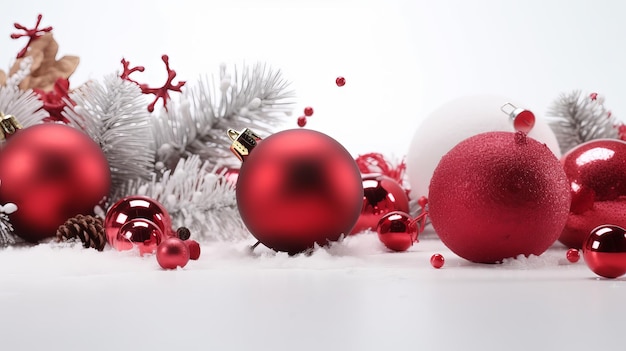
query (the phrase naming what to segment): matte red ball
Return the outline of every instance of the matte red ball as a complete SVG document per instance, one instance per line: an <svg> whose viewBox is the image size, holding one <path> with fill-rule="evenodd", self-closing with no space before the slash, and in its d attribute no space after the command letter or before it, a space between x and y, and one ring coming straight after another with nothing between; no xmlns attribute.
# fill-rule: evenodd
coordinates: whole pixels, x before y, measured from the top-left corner
<svg viewBox="0 0 626 351"><path fill-rule="evenodd" d="M363 191L361 176L358 167L350 154L339 142L320 132L304 129L292 129L276 133L260 141L243 163L239 174L236 190L238 208L244 223L253 235L263 244L272 249L293 254L307 250L316 244L325 245L349 233L359 216L362 205Z"/></svg>
<svg viewBox="0 0 626 351"><path fill-rule="evenodd" d="M618 278L626 273L626 230L621 227L613 225L604 225L598 227L591 232L584 242L582 249L585 262L590 269L595 273L600 276L608 278Z"/></svg>
<svg viewBox="0 0 626 351"><path fill-rule="evenodd" d="M164 269L175 269L178 267L184 268L190 259L190 252L186 244L178 238L174 237L167 238L159 244L156 251L156 256L158 264Z"/></svg>
<svg viewBox="0 0 626 351"><path fill-rule="evenodd" d="M417 240L418 232L417 223L413 220L409 214L398 211L394 211L382 216L377 226L377 232L379 240L389 249L393 251L400 252L408 250Z"/></svg>
<svg viewBox="0 0 626 351"><path fill-rule="evenodd" d="M96 205L100 204L109 193L111 181L110 171L107 160L101 149L88 135L77 129L62 124L46 123L33 126L17 131L6 143L0 152L0 203L14 202L19 209L9 216L17 235L30 242L34 242L54 236L58 227L68 219L79 214L92 214Z"/></svg>
<svg viewBox="0 0 626 351"><path fill-rule="evenodd" d="M185 240L184 242L187 246L189 250L190 254L190 259L193 260L198 260L200 256L201 252L201 248L198 242L194 240Z"/></svg>
<svg viewBox="0 0 626 351"><path fill-rule="evenodd" d="M375 174L367 174L362 176L364 194L362 204L361 212L356 224L351 231L351 234L356 234L369 229L375 230L381 218L386 214L393 211L409 212L409 201L406 192L398 182L391 178L383 175Z"/></svg>
<svg viewBox="0 0 626 351"><path fill-rule="evenodd" d="M615 139L601 139L591 141L578 145L563 156L561 161L570 185L570 191L572 198L570 212L565 228L560 236L559 241L571 248L581 248L585 239L594 228L607 223L626 227L626 142Z"/></svg>
<svg viewBox="0 0 626 351"><path fill-rule="evenodd" d="M570 205L569 184L559 161L547 146L521 133L497 132L488 132L471 137L459 143L442 158L432 177L429 190L429 214L434 228L444 244L457 255L474 262L493 263L521 255L540 255L557 240L566 222Z"/></svg>

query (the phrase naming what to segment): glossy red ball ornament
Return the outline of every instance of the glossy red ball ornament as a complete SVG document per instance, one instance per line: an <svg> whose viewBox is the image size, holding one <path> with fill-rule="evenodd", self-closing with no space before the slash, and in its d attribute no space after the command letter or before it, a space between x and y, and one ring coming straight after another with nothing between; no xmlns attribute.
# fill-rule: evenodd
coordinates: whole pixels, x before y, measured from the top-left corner
<svg viewBox="0 0 626 351"><path fill-rule="evenodd" d="M244 223L252 234L263 244L272 249L293 254L305 251L316 244L325 245L349 233L359 216L362 205L363 191L361 176L355 161L350 154L339 142L320 132L304 129L292 129L276 133L260 141L249 153L241 167L236 188L236 195L238 208Z"/></svg>
<svg viewBox="0 0 626 351"><path fill-rule="evenodd" d="M398 182L391 178L383 175L375 174L367 174L362 176L362 180L364 193L362 204L361 212L356 224L351 231L351 234L356 234L369 229L375 230L382 216L390 212L395 211L409 212L409 201L406 192Z"/></svg>
<svg viewBox="0 0 626 351"><path fill-rule="evenodd" d="M136 247L141 255L154 253L157 247L165 237L162 231L155 223L143 218L136 218L126 222L119 230L116 236L111 242L111 246L120 251L130 250Z"/></svg>
<svg viewBox="0 0 626 351"><path fill-rule="evenodd" d="M128 222L134 219L145 219L156 225L163 235L167 237L175 235L172 229L172 220L165 208L157 201L148 197L142 196L129 196L119 200L107 211L104 222L107 239L110 245L119 250L125 250L130 248L125 244L116 244L120 229Z"/></svg>
<svg viewBox="0 0 626 351"><path fill-rule="evenodd" d="M585 262L590 269L595 273L600 276L608 278L618 278L626 273L626 230L621 227L613 225L603 225L594 229L586 239L583 244L582 249Z"/></svg>
<svg viewBox="0 0 626 351"><path fill-rule="evenodd" d="M445 263L445 259L443 255L436 253L437 254L433 254L430 259L431 266L436 269L439 269L443 267Z"/></svg>
<svg viewBox="0 0 626 351"><path fill-rule="evenodd" d="M111 181L110 171L107 160L100 147L84 133L74 128L62 124L46 123L19 130L9 139L0 152L0 203L15 203L19 209L9 216L17 235L28 241L34 242L54 236L58 227L68 219L79 214L91 214L109 193Z"/></svg>
<svg viewBox="0 0 626 351"><path fill-rule="evenodd" d="M580 257L580 253L578 249L571 248L567 250L566 255L567 260L571 263L575 263L579 261Z"/></svg>
<svg viewBox="0 0 626 351"><path fill-rule="evenodd" d="M469 138L459 143L443 157L435 170L429 189L429 213L433 227L444 244L456 254L468 260L483 263L493 263L522 254L527 256L531 254L540 255L557 240L566 222L570 205L569 184L559 161L546 145L528 137L524 133L486 132Z"/></svg>
<svg viewBox="0 0 626 351"><path fill-rule="evenodd" d="M383 216L380 220L377 226L377 232L379 240L389 249L393 251L400 252L405 251L413 245L413 243L417 241L418 233L417 223L413 220L409 214L398 211L394 211Z"/></svg>
<svg viewBox="0 0 626 351"><path fill-rule="evenodd" d="M190 253L186 244L178 238L174 237L170 237L162 241L157 247L156 254L157 261L163 269L175 269L178 267L184 268L190 259Z"/></svg>
<svg viewBox="0 0 626 351"><path fill-rule="evenodd" d="M585 239L594 228L607 223L626 227L626 142L615 139L600 139L591 141L578 145L563 156L561 161L569 182L572 200L569 217L559 240L568 247L575 248L581 248Z"/></svg>

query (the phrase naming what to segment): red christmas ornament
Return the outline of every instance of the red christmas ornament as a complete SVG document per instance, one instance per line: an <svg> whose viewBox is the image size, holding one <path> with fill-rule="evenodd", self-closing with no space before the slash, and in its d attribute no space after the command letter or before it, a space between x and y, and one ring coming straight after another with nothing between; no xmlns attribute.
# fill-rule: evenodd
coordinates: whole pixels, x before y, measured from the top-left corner
<svg viewBox="0 0 626 351"><path fill-rule="evenodd" d="M111 245L116 249L120 251L130 250L136 247L141 255L154 253L157 247L165 237L161 229L155 223L143 218L135 218L125 223L119 230L117 234L112 240Z"/></svg>
<svg viewBox="0 0 626 351"><path fill-rule="evenodd" d="M335 82L338 87L343 87L346 83L346 82L345 78L340 76L341 77L337 77Z"/></svg>
<svg viewBox="0 0 626 351"><path fill-rule="evenodd" d="M557 240L566 222L570 201L568 181L560 164L548 147L522 133L488 132L471 137L461 142L443 156L432 177L429 190L429 213L434 228L445 245L458 255L473 262L492 263L520 255L540 255Z"/></svg>
<svg viewBox="0 0 626 351"><path fill-rule="evenodd" d="M18 23L14 23L14 26L16 29L24 31L24 33L14 33L9 36L13 39L17 39L23 37L30 37L25 47L18 53L16 58L20 58L24 57L27 52L29 47L32 42L42 36L47 32L51 32L53 28L50 26L43 28L39 28L42 19L42 15L40 13L37 18L36 24L34 28L30 29Z"/></svg>
<svg viewBox="0 0 626 351"><path fill-rule="evenodd" d="M386 176L374 174L364 175L362 181L364 192L362 203L361 213L357 222L349 234L355 234L366 230L375 228L382 217L389 212L396 211L409 212L409 201L405 191L396 181Z"/></svg>
<svg viewBox="0 0 626 351"><path fill-rule="evenodd" d="M120 243L119 239L121 228L128 222L135 219L144 219L155 225L165 237L176 236L172 229L172 220L165 208L160 203L153 199L143 196L130 196L121 199L112 206L107 212L104 223L108 242L112 246L119 250L126 250L133 247L125 243Z"/></svg>
<svg viewBox="0 0 626 351"><path fill-rule="evenodd" d="M566 253L566 257L569 262L574 263L578 262L580 258L580 254L578 249L577 249L569 248Z"/></svg>
<svg viewBox="0 0 626 351"><path fill-rule="evenodd" d="M626 142L614 139L598 139L581 144L571 150L562 157L562 165L568 178L568 182L572 199L569 216L565 227L559 239L565 245L572 248L581 248L585 239L594 228L607 223L611 223L626 228Z"/></svg>
<svg viewBox="0 0 626 351"><path fill-rule="evenodd" d="M413 245L413 243L417 241L418 235L418 227L416 222L406 213L398 211L394 211L387 214L380 219L377 228L378 238L389 250L400 252L405 251Z"/></svg>
<svg viewBox="0 0 626 351"><path fill-rule="evenodd" d="M583 243L582 249L585 262L590 269L596 274L606 278L618 278L626 273L626 230L618 226L612 225L602 225L593 230Z"/></svg>
<svg viewBox="0 0 626 351"><path fill-rule="evenodd" d="M533 128L535 124L536 119L534 114L530 111L522 108L518 108L512 104L508 103L501 107L501 110L509 115L514 127L514 130L528 134Z"/></svg>
<svg viewBox="0 0 626 351"><path fill-rule="evenodd" d="M339 142L324 134L316 131L304 129L294 129L278 132L259 142L248 129L240 133L230 130L229 135L234 141L231 149L244 161L240 170L236 190L238 209L245 224L252 234L263 244L269 248L294 254L312 248L314 244L325 245L330 241L336 241L344 234L348 234L358 218L362 205L363 192L361 176L355 162L348 151Z"/></svg>
<svg viewBox="0 0 626 351"><path fill-rule="evenodd" d="M445 259L443 255L436 253L437 254L433 254L430 259L431 266L436 269L439 269L443 267L445 263Z"/></svg>
<svg viewBox="0 0 626 351"><path fill-rule="evenodd" d="M309 117L313 115L314 111L312 107L305 107L304 110L304 116Z"/></svg>
<svg viewBox="0 0 626 351"><path fill-rule="evenodd" d="M190 255L190 259L193 260L198 260L200 256L201 252L201 250L200 246L198 242L194 240L186 240L183 242L187 245Z"/></svg>
<svg viewBox="0 0 626 351"><path fill-rule="evenodd" d="M297 124L299 127L303 127L306 126L307 120L305 116L299 116L297 120Z"/></svg>
<svg viewBox="0 0 626 351"><path fill-rule="evenodd" d="M178 267L184 268L190 259L190 253L188 248L183 241L175 237L170 237L161 242L157 247L156 254L157 261L163 269L175 269Z"/></svg>
<svg viewBox="0 0 626 351"><path fill-rule="evenodd" d="M54 236L58 227L68 219L80 214L92 214L95 207L109 194L110 184L110 171L106 158L99 146L84 133L67 125L46 123L37 125L17 131L0 151L0 203L14 202L19 209L10 215L10 219L18 235L27 241L34 242Z"/></svg>

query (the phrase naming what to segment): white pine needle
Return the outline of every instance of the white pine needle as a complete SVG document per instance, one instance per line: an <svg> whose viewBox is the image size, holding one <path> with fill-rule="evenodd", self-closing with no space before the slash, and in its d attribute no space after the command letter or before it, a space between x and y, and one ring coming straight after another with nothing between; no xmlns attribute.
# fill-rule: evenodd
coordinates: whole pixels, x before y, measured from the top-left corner
<svg viewBox="0 0 626 351"><path fill-rule="evenodd" d="M549 124L556 136L561 150L563 154L578 145L591 140L605 138L618 138L617 121L605 107L603 98L597 95L593 98L589 95L582 95L581 91L577 90L567 94L562 94L553 104L549 110L547 119Z"/></svg>
<svg viewBox="0 0 626 351"><path fill-rule="evenodd" d="M157 160L164 163L167 168L173 168L180 158L184 158L198 154L203 161L208 161L212 168L226 164L234 165L237 160L229 150L231 142L228 138L226 132L229 128L240 130L247 127L258 133L269 133L291 113L292 105L293 91L288 90L289 84L282 76L280 70L273 70L261 62L239 70L235 66L231 74L223 64L218 78L202 79L195 85L185 89L179 103L170 102L168 109L160 114L154 124L155 139L157 151Z"/></svg>
<svg viewBox="0 0 626 351"><path fill-rule="evenodd" d="M30 126L43 122L42 119L49 115L47 113L43 108L43 103L35 93L31 90L22 91L15 86L0 86L0 112L2 112L6 115L14 115L24 128Z"/></svg>
<svg viewBox="0 0 626 351"><path fill-rule="evenodd" d="M202 241L221 240L238 240L246 238L250 235L241 220L237 207L234 188L223 177L208 171L208 163L201 161L198 155L193 155L187 159L181 159L173 170L167 169L158 180L155 174L151 181L130 181L122 191L122 196L135 195L143 195L156 200L163 204L173 220L174 229L183 226L190 229L192 237Z"/></svg>
<svg viewBox="0 0 626 351"><path fill-rule="evenodd" d="M111 171L112 185L114 189L122 186L132 179L149 179L154 169L155 150L151 124L151 115L147 112L145 98L137 84L122 79L113 74L104 78L103 82L92 81L75 90L70 97L76 104L73 108L69 105L63 112L68 119L79 126L89 134L91 138L100 145L109 163Z"/></svg>

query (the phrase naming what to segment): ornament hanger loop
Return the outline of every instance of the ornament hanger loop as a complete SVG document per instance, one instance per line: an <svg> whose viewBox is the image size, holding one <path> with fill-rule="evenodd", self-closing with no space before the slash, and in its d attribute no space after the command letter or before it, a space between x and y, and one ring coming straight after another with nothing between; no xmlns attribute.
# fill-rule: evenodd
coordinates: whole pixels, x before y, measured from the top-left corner
<svg viewBox="0 0 626 351"><path fill-rule="evenodd" d="M501 106L501 111L507 114L510 118L516 131L522 132L527 134L531 131L535 124L535 115L530 110L519 108L509 102Z"/></svg>
<svg viewBox="0 0 626 351"><path fill-rule="evenodd" d="M0 111L0 142L8 138L18 130L23 128L15 116L11 115L6 115Z"/></svg>

